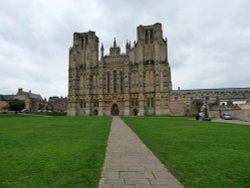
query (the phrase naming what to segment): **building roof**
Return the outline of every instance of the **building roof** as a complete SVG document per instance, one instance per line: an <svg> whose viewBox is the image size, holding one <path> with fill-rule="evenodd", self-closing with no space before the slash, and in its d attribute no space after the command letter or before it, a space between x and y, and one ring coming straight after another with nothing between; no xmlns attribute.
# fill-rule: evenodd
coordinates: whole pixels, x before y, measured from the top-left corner
<svg viewBox="0 0 250 188"><path fill-rule="evenodd" d="M8 101L13 99L15 95L0 95L0 100Z"/></svg>
<svg viewBox="0 0 250 188"><path fill-rule="evenodd" d="M246 100L246 97L242 96L219 96L219 99L222 100L232 99L239 100Z"/></svg>
<svg viewBox="0 0 250 188"><path fill-rule="evenodd" d="M218 88L214 89L199 89L183 90L172 90L171 94L172 93L174 95L192 94L201 93L213 93L230 92L249 92L250 94L250 88Z"/></svg>
<svg viewBox="0 0 250 188"><path fill-rule="evenodd" d="M20 88L19 88L17 93L15 97L16 99L23 100L27 97L31 99L43 100L41 96L41 95L33 93L31 91L27 92L22 90L24 89Z"/></svg>
<svg viewBox="0 0 250 188"><path fill-rule="evenodd" d="M14 99L23 100L23 102L26 98L26 96L22 95L21 95L14 96Z"/></svg>
<svg viewBox="0 0 250 188"><path fill-rule="evenodd" d="M0 101L6 101L5 97L3 96L5 95L0 95Z"/></svg>

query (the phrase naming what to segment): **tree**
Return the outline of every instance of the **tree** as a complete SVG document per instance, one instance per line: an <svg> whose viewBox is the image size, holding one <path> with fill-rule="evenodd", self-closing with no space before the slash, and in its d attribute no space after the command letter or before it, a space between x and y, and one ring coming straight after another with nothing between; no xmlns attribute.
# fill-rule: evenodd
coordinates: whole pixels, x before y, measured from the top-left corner
<svg viewBox="0 0 250 188"><path fill-rule="evenodd" d="M19 100L17 99L13 99L15 100L11 100L9 103L9 107L11 111L12 110L16 111L16 112L21 110L25 108L25 104L24 101Z"/></svg>

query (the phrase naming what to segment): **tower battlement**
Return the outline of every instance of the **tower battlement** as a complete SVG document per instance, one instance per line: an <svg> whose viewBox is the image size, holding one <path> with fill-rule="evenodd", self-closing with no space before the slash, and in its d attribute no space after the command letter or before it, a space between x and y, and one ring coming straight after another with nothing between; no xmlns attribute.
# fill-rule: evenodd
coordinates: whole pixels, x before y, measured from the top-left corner
<svg viewBox="0 0 250 188"><path fill-rule="evenodd" d="M137 27L137 37L138 43L148 44L152 44L152 43L156 42L160 43L164 41L163 39L162 26L160 23L157 23L153 25L143 26L141 25Z"/></svg>
<svg viewBox="0 0 250 188"><path fill-rule="evenodd" d="M93 48L97 48L98 50L99 43L99 39L96 35L94 31L89 31L87 32L81 33L75 32L73 35L73 47L82 49Z"/></svg>

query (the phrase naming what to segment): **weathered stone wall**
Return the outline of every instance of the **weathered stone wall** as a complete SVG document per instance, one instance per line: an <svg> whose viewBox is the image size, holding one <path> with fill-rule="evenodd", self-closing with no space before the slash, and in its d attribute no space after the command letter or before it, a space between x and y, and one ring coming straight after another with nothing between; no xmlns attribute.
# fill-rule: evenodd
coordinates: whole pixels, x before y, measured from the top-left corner
<svg viewBox="0 0 250 188"><path fill-rule="evenodd" d="M193 115L197 113L204 102L205 102L212 108L208 110L211 111L211 117L217 117L217 111L222 110L226 110L235 109L233 110L241 109L237 106L218 106L220 102L220 98L223 98L224 101L227 97L227 101L231 101L231 103L236 100L240 99L240 100L244 99L247 100L247 99L250 94L250 88L228 88L224 89L208 89L186 90L174 90L171 92L170 99L171 107L173 115L176 111L180 112L180 105L181 103L183 107L182 111L183 115Z"/></svg>
<svg viewBox="0 0 250 188"><path fill-rule="evenodd" d="M156 24L147 26L139 26L137 29L137 41L132 45L128 41L126 45L126 54L121 54L120 48L117 44L115 39L113 45L109 50L109 55L104 55L104 45L101 46L101 59L98 61L98 50L99 40L95 33L90 31L86 33L74 33L74 46L70 49L69 68L69 85L68 108L68 115L109 115L113 113L121 115L165 115L170 114L169 105L169 94L172 87L170 69L167 56L167 41L163 40L161 24L157 23Z"/></svg>
<svg viewBox="0 0 250 188"><path fill-rule="evenodd" d="M232 119L235 119L243 121L250 121L250 110L235 110L231 111L222 111L222 113L228 113L232 115Z"/></svg>

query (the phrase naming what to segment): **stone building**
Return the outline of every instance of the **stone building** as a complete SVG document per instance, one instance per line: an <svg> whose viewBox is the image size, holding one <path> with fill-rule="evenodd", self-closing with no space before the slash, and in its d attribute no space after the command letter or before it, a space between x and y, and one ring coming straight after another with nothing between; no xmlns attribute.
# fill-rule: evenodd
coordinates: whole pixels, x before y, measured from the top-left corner
<svg viewBox="0 0 250 188"><path fill-rule="evenodd" d="M168 50L167 39L163 37L162 28L160 22L153 25L143 26L137 26L137 40L133 45L128 41L125 47L126 51L123 55L115 39L108 55L104 55L104 48L102 44L99 50L99 40L94 31L83 33L74 33L73 47L70 48L69 55L69 76L68 115L74 116L79 115L142 115L191 115L197 113L203 104L207 103L211 110L230 110L240 108L235 104L244 104L250 94L250 88L205 89L191 90L172 90L171 73L168 58ZM220 104L226 104L225 106Z"/></svg>
<svg viewBox="0 0 250 188"><path fill-rule="evenodd" d="M240 104L246 104L247 100L250 95L250 88L219 88L217 89L207 89L185 90L172 90L170 97L170 107L172 115L191 115L195 114L200 110L201 106L205 103L208 105L210 113L212 117L218 117L220 111L225 111L240 110Z"/></svg>
<svg viewBox="0 0 250 188"><path fill-rule="evenodd" d="M49 97L48 102L47 101L46 106L47 110L55 112L66 112L67 110L67 98L63 97L53 96L51 97Z"/></svg>
<svg viewBox="0 0 250 188"><path fill-rule="evenodd" d="M13 99L16 99L21 100L25 102L25 109L26 109L32 112L36 112L37 111L39 102L43 100L43 99L40 94L36 94L31 92L32 91L25 91L21 88L19 88L18 91L14 97L13 95Z"/></svg>
<svg viewBox="0 0 250 188"><path fill-rule="evenodd" d="M0 112L5 111L8 107L8 101L4 95L0 95Z"/></svg>
<svg viewBox="0 0 250 188"><path fill-rule="evenodd" d="M5 105L4 106L0 105L0 111L3 110L3 107L8 107L8 104L10 101L18 99L19 100L24 101L25 105L25 109L26 109L32 112L36 112L38 108L38 104L43 100L41 96L41 95L33 93L30 91L27 92L25 91L21 88L19 88L16 94L12 95L0 95L0 103L3 103L4 101Z"/></svg>
<svg viewBox="0 0 250 188"><path fill-rule="evenodd" d="M1 95L0 93L0 112L8 109L9 106L8 103L13 100L17 99L25 102L25 109L26 109L31 112L48 112L65 113L67 110L67 106L68 102L67 101L67 97L63 97L53 96L48 98L50 99L43 99L40 94L36 94L31 92L32 91L25 91L21 88L19 88L16 94L10 95Z"/></svg>
<svg viewBox="0 0 250 188"><path fill-rule="evenodd" d="M68 115L159 115L166 115L170 114L169 104L170 98L170 92L172 89L170 69L168 61L167 44L167 40L163 38L162 28L160 23L147 26L139 26L137 29L137 41L132 45L128 41L126 45L126 53L122 54L120 48L117 44L115 39L108 55L104 55L104 48L102 44L100 49L101 55L99 60L99 40L95 33L91 31L84 33L74 33L74 42L69 54L69 84L68 107Z"/></svg>

